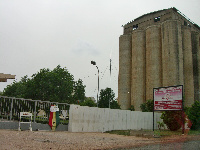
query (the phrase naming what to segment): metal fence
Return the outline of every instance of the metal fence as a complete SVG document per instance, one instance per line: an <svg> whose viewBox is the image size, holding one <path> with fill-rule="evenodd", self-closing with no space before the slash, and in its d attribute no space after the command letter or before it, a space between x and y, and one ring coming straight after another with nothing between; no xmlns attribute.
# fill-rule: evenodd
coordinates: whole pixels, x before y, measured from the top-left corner
<svg viewBox="0 0 200 150"><path fill-rule="evenodd" d="M67 124L68 122L68 117L69 109L70 105L67 103L62 103L46 101L36 100L19 98L3 96L0 96L0 119L13 120L19 120L19 119L20 112L29 112L33 114L33 122L46 123L48 123L48 121L50 113L50 109L51 105L56 105L59 107L59 111L60 123L63 124Z"/></svg>

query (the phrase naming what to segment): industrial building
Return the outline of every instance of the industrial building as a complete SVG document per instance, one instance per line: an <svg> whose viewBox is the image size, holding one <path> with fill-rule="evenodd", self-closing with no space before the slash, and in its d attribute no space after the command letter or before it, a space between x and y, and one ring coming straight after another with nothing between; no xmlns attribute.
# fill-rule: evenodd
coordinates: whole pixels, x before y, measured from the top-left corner
<svg viewBox="0 0 200 150"><path fill-rule="evenodd" d="M179 85L183 85L184 90L185 106L191 106L195 100L200 100L200 92L199 94L200 86L200 27L175 8L171 8L153 12L143 15L123 25L123 35L120 36L119 41L119 68L118 91L118 99L121 109L130 109L132 104L136 110L140 110L140 105L150 99L153 99L153 88Z"/></svg>

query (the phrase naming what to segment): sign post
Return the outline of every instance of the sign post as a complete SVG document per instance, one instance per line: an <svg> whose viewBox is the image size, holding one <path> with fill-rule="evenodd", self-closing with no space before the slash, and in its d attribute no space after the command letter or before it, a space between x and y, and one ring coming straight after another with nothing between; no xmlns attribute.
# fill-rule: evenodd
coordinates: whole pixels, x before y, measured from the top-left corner
<svg viewBox="0 0 200 150"><path fill-rule="evenodd" d="M53 104L50 108L50 111L49 124L52 130L55 131L56 127L58 126L60 121L59 118L59 110L58 106L54 105Z"/></svg>
<svg viewBox="0 0 200 150"><path fill-rule="evenodd" d="M154 88L153 91L154 102L153 119L153 132L154 130L154 111L169 111L174 110L181 111L182 109L182 113L183 115L183 85L179 85L175 86L164 87ZM184 116L182 115L183 120L182 132L184 135Z"/></svg>

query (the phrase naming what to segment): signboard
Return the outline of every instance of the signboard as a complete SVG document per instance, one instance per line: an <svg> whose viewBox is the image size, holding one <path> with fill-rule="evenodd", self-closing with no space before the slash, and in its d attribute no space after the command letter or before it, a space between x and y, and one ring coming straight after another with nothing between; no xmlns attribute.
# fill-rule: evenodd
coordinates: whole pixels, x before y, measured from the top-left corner
<svg viewBox="0 0 200 150"><path fill-rule="evenodd" d="M165 87L155 88L153 89L154 99L154 110L157 111L174 110L182 110L183 104L182 106L183 92L183 86L181 85L177 85L179 86L175 86Z"/></svg>
<svg viewBox="0 0 200 150"><path fill-rule="evenodd" d="M58 106L51 106L50 108L50 112L55 112L59 111L59 110Z"/></svg>

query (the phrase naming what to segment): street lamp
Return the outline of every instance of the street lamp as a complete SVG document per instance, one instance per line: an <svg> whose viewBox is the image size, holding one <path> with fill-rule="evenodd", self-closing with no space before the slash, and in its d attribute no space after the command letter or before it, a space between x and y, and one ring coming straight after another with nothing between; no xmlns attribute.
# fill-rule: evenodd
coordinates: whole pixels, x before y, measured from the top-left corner
<svg viewBox="0 0 200 150"><path fill-rule="evenodd" d="M94 65L95 65L98 71L98 86L97 99L97 108L98 106L98 100L99 88L99 71L98 66L96 66L96 62L95 61L91 61L91 64Z"/></svg>

